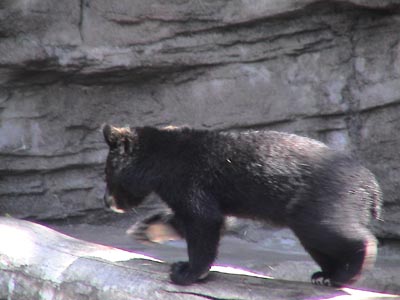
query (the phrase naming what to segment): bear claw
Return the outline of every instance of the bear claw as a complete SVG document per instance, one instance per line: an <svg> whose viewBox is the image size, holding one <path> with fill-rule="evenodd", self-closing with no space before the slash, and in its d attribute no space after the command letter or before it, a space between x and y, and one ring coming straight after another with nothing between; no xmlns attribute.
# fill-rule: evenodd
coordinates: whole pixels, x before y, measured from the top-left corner
<svg viewBox="0 0 400 300"><path fill-rule="evenodd" d="M311 282L316 285L323 286L332 287L333 285L330 278L324 273L322 272L317 272L313 274L311 278Z"/></svg>

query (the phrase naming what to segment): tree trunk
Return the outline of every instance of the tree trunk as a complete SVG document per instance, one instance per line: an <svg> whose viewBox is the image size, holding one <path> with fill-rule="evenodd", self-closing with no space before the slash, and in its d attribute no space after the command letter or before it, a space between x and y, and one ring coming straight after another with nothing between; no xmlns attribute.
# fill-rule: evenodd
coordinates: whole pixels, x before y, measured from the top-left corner
<svg viewBox="0 0 400 300"><path fill-rule="evenodd" d="M214 271L205 282L184 287L172 284L169 279L169 266L155 259L142 255L75 239L34 223L0 216L0 300L11 299L44 299L48 300L57 299L111 299L115 300L130 299L261 299L324 299L342 295L349 295L346 299L360 299L350 295L358 292L350 289L338 290L319 287L305 283L284 281L247 275L236 275ZM371 299L378 299L385 296L371 293Z"/></svg>

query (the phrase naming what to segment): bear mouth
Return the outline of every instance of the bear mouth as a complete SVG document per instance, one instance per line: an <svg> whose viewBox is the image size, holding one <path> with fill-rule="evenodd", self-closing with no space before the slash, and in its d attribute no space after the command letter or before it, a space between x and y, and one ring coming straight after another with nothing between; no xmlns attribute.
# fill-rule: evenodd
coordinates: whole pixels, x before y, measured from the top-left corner
<svg viewBox="0 0 400 300"><path fill-rule="evenodd" d="M116 213L122 214L126 212L125 210L117 207L118 206L112 205L109 207L110 210Z"/></svg>

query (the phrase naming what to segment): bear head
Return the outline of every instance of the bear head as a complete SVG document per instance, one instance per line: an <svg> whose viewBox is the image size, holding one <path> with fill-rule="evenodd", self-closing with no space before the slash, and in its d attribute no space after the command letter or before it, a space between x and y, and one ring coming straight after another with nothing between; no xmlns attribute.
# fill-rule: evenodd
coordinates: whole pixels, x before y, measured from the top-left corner
<svg viewBox="0 0 400 300"><path fill-rule="evenodd" d="M104 199L106 206L117 212L123 212L128 210L141 203L148 194L152 192L148 179L143 171L143 165L141 159L138 129L134 128L119 128L106 124L102 129L105 140L109 147L109 151L106 162L105 174L106 188Z"/></svg>

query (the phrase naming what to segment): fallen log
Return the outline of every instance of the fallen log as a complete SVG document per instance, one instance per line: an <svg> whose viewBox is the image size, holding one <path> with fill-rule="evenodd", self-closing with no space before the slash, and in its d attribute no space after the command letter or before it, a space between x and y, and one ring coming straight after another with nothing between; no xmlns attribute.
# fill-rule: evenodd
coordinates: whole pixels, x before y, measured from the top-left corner
<svg viewBox="0 0 400 300"><path fill-rule="evenodd" d="M373 293L347 289L340 290L320 287L305 283L277 280L253 274L228 274L229 268L214 267L209 277L205 282L183 287L172 284L169 279L169 265L150 257L140 254L121 250L75 239L35 223L0 216L0 299L30 299L92 299L96 300L155 299L264 299L329 299L340 297L334 299L381 299L385 298L400 299L398 296Z"/></svg>

